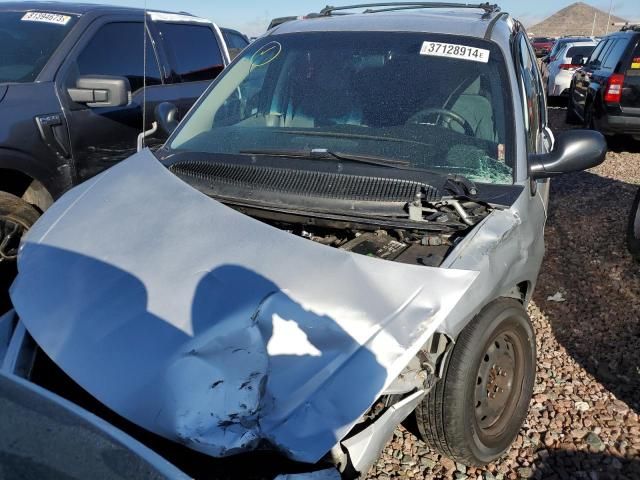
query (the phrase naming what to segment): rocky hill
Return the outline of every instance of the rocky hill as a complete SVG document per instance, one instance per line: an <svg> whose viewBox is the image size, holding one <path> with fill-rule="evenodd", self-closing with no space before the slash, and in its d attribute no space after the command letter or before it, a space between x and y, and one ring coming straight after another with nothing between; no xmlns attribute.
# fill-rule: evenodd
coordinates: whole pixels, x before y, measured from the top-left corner
<svg viewBox="0 0 640 480"><path fill-rule="evenodd" d="M595 36L600 36L605 35L607 28L608 12L603 11L593 7L583 2L577 2L559 11L537 24L527 28L528 33L532 35L539 36L586 35L591 35L593 30ZM625 22L626 20L616 16L612 15L610 22ZM609 25L609 32L620 30L619 27ZM595 18L595 29L593 29L594 23Z"/></svg>

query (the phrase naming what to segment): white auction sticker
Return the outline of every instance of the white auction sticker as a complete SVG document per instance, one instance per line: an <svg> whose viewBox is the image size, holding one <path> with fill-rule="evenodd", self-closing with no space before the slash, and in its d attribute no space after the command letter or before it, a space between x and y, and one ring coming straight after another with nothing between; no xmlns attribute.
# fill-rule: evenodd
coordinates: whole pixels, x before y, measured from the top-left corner
<svg viewBox="0 0 640 480"><path fill-rule="evenodd" d="M428 41L424 41L420 53L421 55L430 56L453 58L484 63L488 63L490 54L489 50L468 46Z"/></svg>
<svg viewBox="0 0 640 480"><path fill-rule="evenodd" d="M23 21L28 21L50 23L60 25L66 25L72 17L60 14L43 12L28 12L20 19Z"/></svg>

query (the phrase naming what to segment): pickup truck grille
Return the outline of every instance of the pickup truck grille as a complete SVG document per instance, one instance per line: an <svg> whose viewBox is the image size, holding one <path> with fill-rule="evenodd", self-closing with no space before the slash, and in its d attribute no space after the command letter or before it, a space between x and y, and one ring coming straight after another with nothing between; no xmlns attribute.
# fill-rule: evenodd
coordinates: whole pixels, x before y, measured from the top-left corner
<svg viewBox="0 0 640 480"><path fill-rule="evenodd" d="M422 191L428 201L439 200L439 191L430 185L411 180L353 175L278 168L203 162L199 161L185 161L170 165L169 170L178 175L208 182L212 185L219 184L243 187L253 190L275 191L309 197L319 197L352 200L398 202L412 201L418 191Z"/></svg>

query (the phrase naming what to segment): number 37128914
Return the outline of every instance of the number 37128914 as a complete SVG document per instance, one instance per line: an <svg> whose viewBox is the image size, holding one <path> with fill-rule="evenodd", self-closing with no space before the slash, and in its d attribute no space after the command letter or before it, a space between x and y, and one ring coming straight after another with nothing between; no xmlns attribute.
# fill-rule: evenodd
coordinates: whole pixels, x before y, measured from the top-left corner
<svg viewBox="0 0 640 480"><path fill-rule="evenodd" d="M489 50L468 46L436 42L424 41L420 51L420 55L460 59L470 61L485 63L489 61L490 52Z"/></svg>

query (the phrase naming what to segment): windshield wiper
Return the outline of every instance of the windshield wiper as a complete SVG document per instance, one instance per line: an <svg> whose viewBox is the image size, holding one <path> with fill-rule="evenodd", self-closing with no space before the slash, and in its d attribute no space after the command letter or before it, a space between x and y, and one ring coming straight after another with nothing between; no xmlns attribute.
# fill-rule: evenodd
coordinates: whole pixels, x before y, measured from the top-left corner
<svg viewBox="0 0 640 480"><path fill-rule="evenodd" d="M282 157L311 159L334 160L358 163L395 168L403 168L410 167L410 163L407 161L375 156L351 154L352 153L335 152L322 148L317 148L309 150L296 150L276 149L254 150L242 150L238 153L249 155L258 155Z"/></svg>
<svg viewBox="0 0 640 480"><path fill-rule="evenodd" d="M476 197L479 192L477 187L474 182L462 175L455 174L447 176L443 189L447 191L455 196Z"/></svg>

